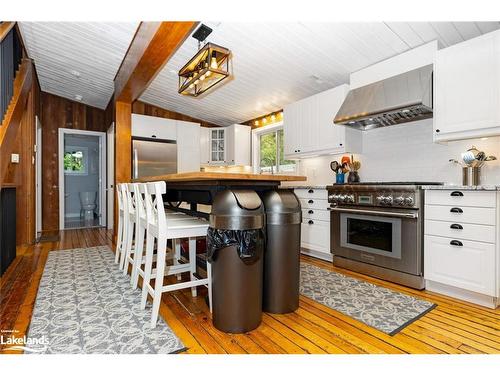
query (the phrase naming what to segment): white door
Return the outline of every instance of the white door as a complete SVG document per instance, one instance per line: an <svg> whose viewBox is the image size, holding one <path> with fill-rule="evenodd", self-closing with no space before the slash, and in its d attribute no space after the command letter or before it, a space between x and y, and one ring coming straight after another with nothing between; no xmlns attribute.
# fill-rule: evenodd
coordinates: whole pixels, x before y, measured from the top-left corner
<svg viewBox="0 0 500 375"><path fill-rule="evenodd" d="M35 197L36 203L36 217L35 234L35 238L38 238L40 233L42 229L42 125L37 115L36 117L36 137L35 160L35 166L36 188L36 193Z"/></svg>
<svg viewBox="0 0 500 375"><path fill-rule="evenodd" d="M114 139L115 127L114 122L109 128L107 132L107 214L107 228L112 230L114 222L114 174Z"/></svg>

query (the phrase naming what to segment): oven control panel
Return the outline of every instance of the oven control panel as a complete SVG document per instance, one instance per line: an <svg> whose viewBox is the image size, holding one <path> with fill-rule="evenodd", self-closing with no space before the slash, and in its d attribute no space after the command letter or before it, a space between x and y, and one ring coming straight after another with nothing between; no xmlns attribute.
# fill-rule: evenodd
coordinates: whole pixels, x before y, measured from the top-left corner
<svg viewBox="0 0 500 375"><path fill-rule="evenodd" d="M329 202L335 204L360 205L361 206L381 206L404 207L413 207L415 204L415 198L414 193L406 192L334 192L328 196Z"/></svg>

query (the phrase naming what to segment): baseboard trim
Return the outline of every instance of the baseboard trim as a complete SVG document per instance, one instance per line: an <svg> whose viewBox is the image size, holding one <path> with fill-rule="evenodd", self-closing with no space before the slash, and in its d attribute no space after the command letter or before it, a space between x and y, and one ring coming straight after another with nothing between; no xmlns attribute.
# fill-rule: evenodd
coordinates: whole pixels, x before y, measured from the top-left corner
<svg viewBox="0 0 500 375"><path fill-rule="evenodd" d="M495 297L486 295L479 293L466 290L456 287L429 280L426 280L426 290L469 302L493 309L499 306L499 299Z"/></svg>
<svg viewBox="0 0 500 375"><path fill-rule="evenodd" d="M303 247L301 247L301 253L305 254L306 255L321 259L327 261L332 262L333 258L332 254L331 253L327 253L320 251L307 248Z"/></svg>

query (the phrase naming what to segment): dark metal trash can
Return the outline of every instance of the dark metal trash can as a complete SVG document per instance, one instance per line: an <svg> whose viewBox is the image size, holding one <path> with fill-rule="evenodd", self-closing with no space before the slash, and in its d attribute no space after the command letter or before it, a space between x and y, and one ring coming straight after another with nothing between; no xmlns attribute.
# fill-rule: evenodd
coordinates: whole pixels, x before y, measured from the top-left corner
<svg viewBox="0 0 500 375"><path fill-rule="evenodd" d="M298 307L299 303L300 259L301 227L301 209L300 202L292 190L267 191L262 198L265 207L266 217L266 247L264 264L263 311L274 313L287 313L295 311Z"/></svg>
<svg viewBox="0 0 500 375"><path fill-rule="evenodd" d="M231 333L239 333L251 331L260 325L262 317L263 251L264 253L264 210L261 199L254 191L244 190L225 190L217 194L214 199L210 216L210 224L207 235L207 258L212 266L212 316L214 326L221 331Z"/></svg>

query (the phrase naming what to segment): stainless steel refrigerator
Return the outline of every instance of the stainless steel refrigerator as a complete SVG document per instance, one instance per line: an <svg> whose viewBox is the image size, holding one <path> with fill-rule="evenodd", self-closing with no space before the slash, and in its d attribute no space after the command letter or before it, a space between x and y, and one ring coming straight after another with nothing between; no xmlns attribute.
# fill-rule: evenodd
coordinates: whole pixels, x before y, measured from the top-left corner
<svg viewBox="0 0 500 375"><path fill-rule="evenodd" d="M150 138L132 137L132 174L133 178L149 177L173 173L177 173L177 146L176 141L172 140Z"/></svg>

